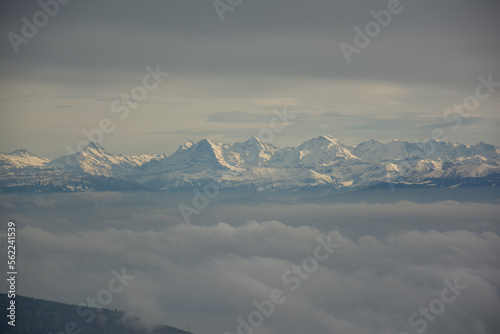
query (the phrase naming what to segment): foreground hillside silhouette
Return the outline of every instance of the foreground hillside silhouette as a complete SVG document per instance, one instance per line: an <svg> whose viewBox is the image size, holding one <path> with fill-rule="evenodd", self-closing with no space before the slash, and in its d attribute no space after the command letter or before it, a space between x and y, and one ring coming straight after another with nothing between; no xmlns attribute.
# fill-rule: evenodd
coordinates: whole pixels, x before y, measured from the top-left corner
<svg viewBox="0 0 500 334"><path fill-rule="evenodd" d="M105 309L101 311L99 316L94 319L89 323L85 323L85 318L77 314L77 306L67 304L20 296L18 295L15 300L16 302L16 316L15 327L8 325L6 321L2 320L0 327L0 333L8 334L12 333L21 334L39 334L43 333L50 334L75 334L79 333L92 334L190 334L190 333L179 329L167 326L160 326L153 329L147 329L138 317L134 317L126 316L124 312ZM5 311L10 300L5 293L0 293L0 303ZM74 327L68 326L70 331L65 330L65 326L71 322L75 323Z"/></svg>

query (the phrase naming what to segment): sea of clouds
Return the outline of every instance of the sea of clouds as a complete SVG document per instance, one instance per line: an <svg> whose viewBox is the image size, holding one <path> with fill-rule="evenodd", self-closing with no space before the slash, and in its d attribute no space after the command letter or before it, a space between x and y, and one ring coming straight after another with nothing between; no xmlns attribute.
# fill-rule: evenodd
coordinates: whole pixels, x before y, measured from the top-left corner
<svg viewBox="0 0 500 334"><path fill-rule="evenodd" d="M272 314L263 318L262 324L251 331L261 334L330 333L368 334L383 333L454 333L495 334L500 328L500 239L497 225L499 209L497 203L465 203L450 201L427 203L402 202L396 203L353 203L282 205L214 205L213 211L207 211L205 224L182 224L172 205L159 206L162 198L116 193L57 195L30 196L31 202L21 195L3 195L1 218L15 217L18 224L18 292L23 295L78 304L107 287L114 269L120 271L123 267L134 279L119 293L115 294L107 307L120 309L143 318L149 324L163 323L207 334L238 333L239 317L248 323L250 315L258 309L255 305L269 299L273 290L281 290L286 301L274 305ZM283 275L295 265L303 266L303 259L314 258L320 239L338 245L331 254L323 247L320 255L328 255L307 273ZM446 292L445 299L452 302L439 302L448 283L460 286L458 293ZM435 310L440 307L438 314L421 315L421 309L431 307ZM300 285L293 284L291 277L299 277ZM408 319L415 311L413 326ZM248 329L239 328L241 333L251 333Z"/></svg>

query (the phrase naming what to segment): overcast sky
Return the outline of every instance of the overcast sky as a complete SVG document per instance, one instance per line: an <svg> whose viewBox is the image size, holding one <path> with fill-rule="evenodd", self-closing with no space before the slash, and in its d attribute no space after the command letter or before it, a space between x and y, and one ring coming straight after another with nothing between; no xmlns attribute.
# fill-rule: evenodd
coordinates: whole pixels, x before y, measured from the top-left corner
<svg viewBox="0 0 500 334"><path fill-rule="evenodd" d="M222 14L222 22L211 0L148 1L114 0L73 0L63 6L44 24L40 6L34 1L2 1L0 12L1 43L0 48L0 153L25 148L39 155L54 158L67 153L66 146L76 147L85 137L81 131L98 128L102 119L109 118L115 129L104 135L102 145L112 153L171 153L187 139L209 138L226 142L242 141L268 126L275 108L296 115L292 123L271 142L277 146L293 146L321 134L329 134L348 144L355 144L368 139L389 140L395 138L412 141L428 139L435 128L443 128L449 140L470 144L483 141L500 146L499 126L500 88L480 103L478 108L455 129L443 120L444 112L475 92L479 75L500 82L499 2L490 0L403 0L388 24L347 61L340 46L342 42L355 46L355 27L362 29L375 18L369 12L387 9L389 0L309 0L246 0ZM145 67L157 68L171 74L123 119L112 108L112 101L132 91L148 73ZM34 36L23 35L24 16L31 23L35 17L40 26ZM15 44L11 32L26 40Z"/></svg>

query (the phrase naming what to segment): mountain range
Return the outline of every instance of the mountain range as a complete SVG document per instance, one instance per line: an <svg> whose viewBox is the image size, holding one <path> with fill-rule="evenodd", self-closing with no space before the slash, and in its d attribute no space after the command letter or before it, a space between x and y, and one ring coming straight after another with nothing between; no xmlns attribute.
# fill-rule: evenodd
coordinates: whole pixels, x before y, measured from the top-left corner
<svg viewBox="0 0 500 334"><path fill-rule="evenodd" d="M171 155L125 155L108 153L99 143L91 142L80 152L52 160L38 156L25 150L20 150L0 155L0 192L34 192L57 191L67 192L86 191L133 191L137 190L168 191L188 190L212 184L218 187L252 192L318 190L333 192L372 187L384 184L397 184L413 187L453 187L478 186L497 187L500 179L500 148L484 143L469 145L431 140L421 144L395 140L387 143L371 140L352 146L346 145L330 136L319 136L294 147L278 148L253 136L244 142L230 144L204 139L197 142L188 141L182 145Z"/></svg>

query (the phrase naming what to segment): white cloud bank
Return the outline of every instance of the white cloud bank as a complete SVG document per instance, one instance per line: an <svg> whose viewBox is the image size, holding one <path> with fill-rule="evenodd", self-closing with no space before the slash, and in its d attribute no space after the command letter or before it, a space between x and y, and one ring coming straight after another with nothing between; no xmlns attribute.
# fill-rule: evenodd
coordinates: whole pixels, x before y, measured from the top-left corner
<svg viewBox="0 0 500 334"><path fill-rule="evenodd" d="M432 321L427 321L426 333L472 333L476 334L499 333L500 237L494 232L475 233L463 230L443 232L433 231L403 231L383 237L366 236L352 240L335 231L324 233L312 227L292 227L276 221L252 222L236 227L223 223L211 226L177 225L158 231L135 232L115 229L59 233L28 226L18 230L19 258L19 290L21 294L55 300L79 303L107 286L111 270L123 268L136 277L121 293L116 295L109 307L124 309L152 323L161 322L184 328L188 325L197 333L236 333L239 315L245 319L256 309L253 302L269 299L272 289L282 290L287 300L282 305L275 305L275 311L254 333L270 334L327 333L371 334L380 333L417 333L423 326L410 326L408 319L412 313L440 298L446 280L467 286L453 302L445 305L445 310ZM341 246L303 281L297 291L292 291L291 284L282 282L282 274L304 259L313 255L320 236L325 241L328 236ZM413 320L426 319L420 315Z"/></svg>

